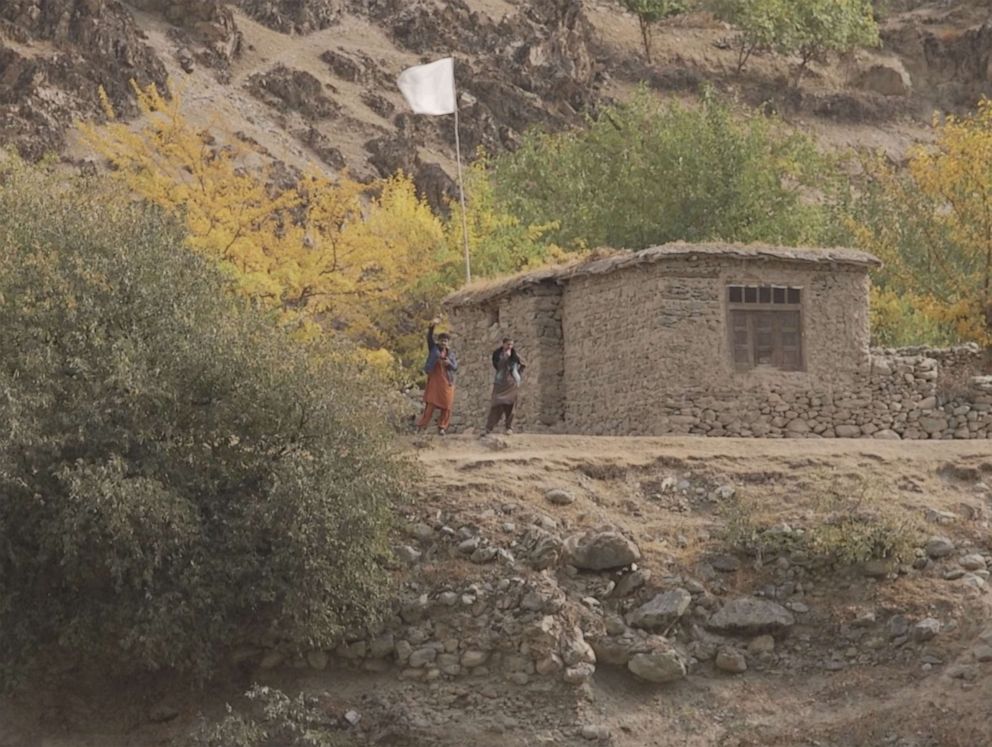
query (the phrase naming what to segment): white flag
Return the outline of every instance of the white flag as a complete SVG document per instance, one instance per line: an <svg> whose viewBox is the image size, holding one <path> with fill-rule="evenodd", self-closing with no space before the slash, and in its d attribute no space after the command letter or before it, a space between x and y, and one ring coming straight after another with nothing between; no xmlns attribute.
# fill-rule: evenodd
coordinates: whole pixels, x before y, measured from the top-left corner
<svg viewBox="0 0 992 747"><path fill-rule="evenodd" d="M398 86L413 111L418 114L441 115L454 113L456 109L453 58L448 57L428 64L410 67L402 72L398 79Z"/></svg>

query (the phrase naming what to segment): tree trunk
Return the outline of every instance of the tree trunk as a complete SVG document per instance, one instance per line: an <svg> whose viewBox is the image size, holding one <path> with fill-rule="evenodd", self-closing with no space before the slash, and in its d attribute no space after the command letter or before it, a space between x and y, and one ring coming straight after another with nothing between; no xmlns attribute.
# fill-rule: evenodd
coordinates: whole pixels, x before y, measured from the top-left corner
<svg viewBox="0 0 992 747"><path fill-rule="evenodd" d="M642 37L642 41L645 53L645 57L648 64L652 64L651 49L651 42L650 23L642 16L638 16Z"/></svg>

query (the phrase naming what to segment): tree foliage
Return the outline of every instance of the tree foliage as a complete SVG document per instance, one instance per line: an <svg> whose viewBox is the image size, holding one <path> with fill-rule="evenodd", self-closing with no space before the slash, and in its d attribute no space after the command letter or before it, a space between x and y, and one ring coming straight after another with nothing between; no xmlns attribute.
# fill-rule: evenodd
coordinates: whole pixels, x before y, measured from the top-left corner
<svg viewBox="0 0 992 747"><path fill-rule="evenodd" d="M547 238L569 248L607 246L637 249L674 240L764 241L797 244L813 243L823 230L823 211L806 197L809 190L822 185L821 159L809 138L784 132L775 122L749 112L738 112L709 95L699 108L691 109L675 103L659 104L643 91L628 104L606 109L583 130L556 134L527 134L519 150L495 159L493 173L495 194L501 205L526 225L558 225L547 233Z"/></svg>
<svg viewBox="0 0 992 747"><path fill-rule="evenodd" d="M880 256L887 266L879 276L881 286L903 298L931 322L959 339L992 345L992 102L983 100L975 114L962 117L950 116L936 126L936 140L932 147L919 147L912 153L907 170L899 172L879 158L866 164L872 181L850 210L850 221L856 242Z"/></svg>
<svg viewBox="0 0 992 747"><path fill-rule="evenodd" d="M688 5L687 0L619 0L622 6L637 17L641 34L645 57L648 63L652 63L652 26L670 17L686 12Z"/></svg>
<svg viewBox="0 0 992 747"><path fill-rule="evenodd" d="M83 126L87 141L114 164L117 173L136 193L184 219L190 247L220 265L246 296L277 312L282 322L297 329L301 337L311 337L322 330L342 333L371 350L395 349L384 324L408 289L432 268L428 261L443 245L443 226L415 193L411 180L401 175L369 188L345 176L333 181L316 173L306 174L290 187L275 186L270 170L258 164L258 154L243 146L217 144L215 135L195 128L183 115L180 95L167 100L155 88L135 89L143 117L136 129L112 118L107 127Z"/></svg>
<svg viewBox="0 0 992 747"><path fill-rule="evenodd" d="M380 565L390 498L403 488L404 463L391 451L386 389L349 356L339 356L293 340L234 295L222 275L205 259L182 248L184 232L160 210L121 193L117 185L47 176L7 162L0 166L0 407L0 673L8 681L41 655L86 657L106 668L174 668L206 673L228 646L250 637L297 649L333 645L345 626L361 625L375 616L384 578Z"/></svg>
<svg viewBox="0 0 992 747"><path fill-rule="evenodd" d="M796 74L798 80L810 62L828 52L844 53L859 47L877 46L879 42L878 28L874 18L871 0L728 0L710 0L710 6L717 17L731 24L738 29L738 72L742 69L754 52L764 50L798 55L800 59Z"/></svg>

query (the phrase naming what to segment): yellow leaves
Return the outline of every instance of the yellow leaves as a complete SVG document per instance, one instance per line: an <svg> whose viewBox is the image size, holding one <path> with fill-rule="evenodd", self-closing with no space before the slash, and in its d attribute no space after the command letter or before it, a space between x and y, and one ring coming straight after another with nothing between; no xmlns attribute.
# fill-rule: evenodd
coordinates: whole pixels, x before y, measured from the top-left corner
<svg viewBox="0 0 992 747"><path fill-rule="evenodd" d="M416 196L411 181L403 176L366 186L345 176L333 181L318 173L304 174L292 188L276 189L267 169L252 167L259 155L230 136L221 144L213 134L196 129L183 115L181 95L164 96L154 87L134 88L142 116L135 127L116 120L107 100L108 122L105 126L82 125L83 138L116 167L116 173L135 193L185 220L189 248L217 262L233 281L238 292L279 313L279 317L300 339L310 339L324 331L341 332L373 350L372 361L393 360L383 348L395 344L387 329L397 301L433 267L445 236L441 224Z"/></svg>
<svg viewBox="0 0 992 747"><path fill-rule="evenodd" d="M959 339L975 341L986 345L992 342L992 102L983 100L974 114L962 117L949 116L934 123L936 137L933 146L914 148L904 175L877 161L868 168L880 198L850 226L857 243L877 253L886 264L883 276L886 288L900 295L903 307L911 300L913 309L928 321Z"/></svg>

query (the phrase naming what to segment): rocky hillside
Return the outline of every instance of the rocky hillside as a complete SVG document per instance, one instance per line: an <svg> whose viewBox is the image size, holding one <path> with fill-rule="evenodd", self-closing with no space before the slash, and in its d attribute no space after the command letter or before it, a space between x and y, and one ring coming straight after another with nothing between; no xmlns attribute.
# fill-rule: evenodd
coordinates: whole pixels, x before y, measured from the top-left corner
<svg viewBox="0 0 992 747"><path fill-rule="evenodd" d="M334 733L335 744L416 747L509 747L599 745L618 747L975 747L988 743L987 704L992 691L992 599L989 588L992 462L987 451L967 441L900 442L826 439L804 441L801 456L791 440L593 438L529 436L411 440L423 473L418 491L399 503L393 542L393 608L376 629L348 631L336 648L288 658L263 642L233 648L231 675L199 691L158 678L112 684L97 672L74 671L57 686L33 689L0 701L0 746L47 744L63 747L189 747L183 736L202 716L223 718L225 702L246 710L242 695L254 682L310 698L314 727ZM904 560L847 561L836 555L902 536Z"/></svg>
<svg viewBox="0 0 992 747"><path fill-rule="evenodd" d="M98 87L103 86L120 114L135 113L128 81L163 86L170 77L191 116L204 125L254 143L291 167L315 166L333 172L345 168L362 177L408 171L435 205L451 190L454 133L451 119L410 115L395 87L395 77L403 67L448 54L456 56L464 151L471 155L480 146L493 153L511 147L529 126L559 128L578 123L605 101L625 98L642 81L661 96L693 98L705 82L817 133L825 143L883 147L895 156L922 136L934 109L970 108L980 94L992 92L992 26L982 2L889 2L883 25L883 49L819 63L797 89L787 85L790 61L768 56L757 57L738 75L730 30L703 14L688 16L658 31L654 65L643 62L635 20L608 0L137 0L6 0L0 4L0 143L34 160L52 151L76 159L88 156L71 137L75 120L101 117Z"/></svg>

